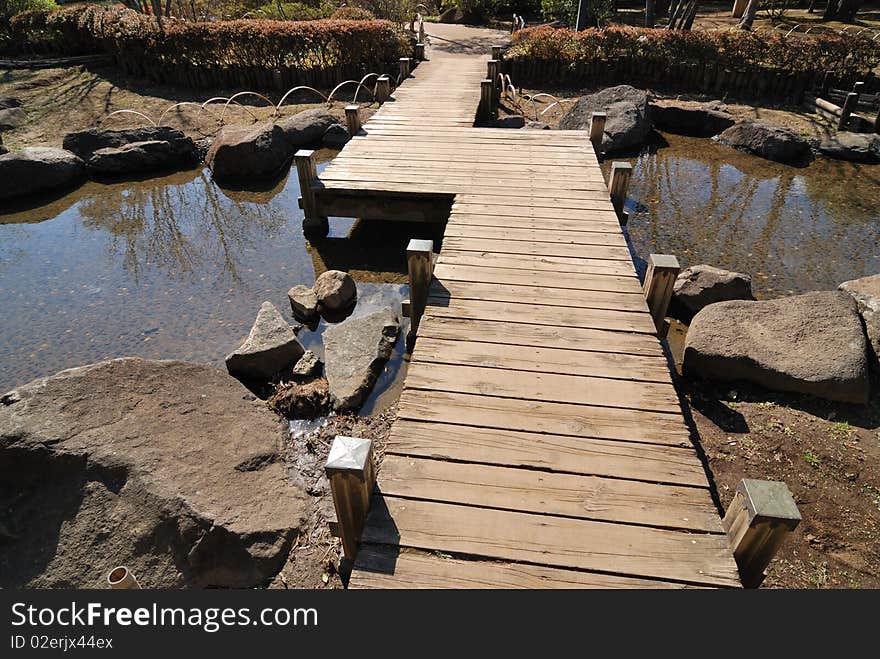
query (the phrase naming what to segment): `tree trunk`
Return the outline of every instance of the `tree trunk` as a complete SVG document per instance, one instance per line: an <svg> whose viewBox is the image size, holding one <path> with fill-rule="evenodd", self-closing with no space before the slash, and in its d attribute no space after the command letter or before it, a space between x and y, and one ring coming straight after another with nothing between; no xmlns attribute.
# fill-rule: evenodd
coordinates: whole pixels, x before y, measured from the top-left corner
<svg viewBox="0 0 880 659"><path fill-rule="evenodd" d="M750 31L758 9L759 8L760 0L750 0L744 13L741 21L738 27L743 30ZM835 0L829 0L832 2Z"/></svg>
<svg viewBox="0 0 880 659"><path fill-rule="evenodd" d="M646 0L645 5L645 28L653 28L655 23L655 0Z"/></svg>

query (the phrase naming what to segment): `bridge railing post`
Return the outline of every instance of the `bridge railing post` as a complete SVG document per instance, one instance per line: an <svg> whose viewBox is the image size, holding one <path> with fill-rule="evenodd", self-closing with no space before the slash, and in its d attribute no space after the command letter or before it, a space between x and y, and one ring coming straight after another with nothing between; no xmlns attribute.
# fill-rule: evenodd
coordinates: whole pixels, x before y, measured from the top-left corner
<svg viewBox="0 0 880 659"><path fill-rule="evenodd" d="M410 299L404 302L404 315L410 317L410 330L407 344L408 350L412 349L420 321L426 307L429 290L433 274L434 259L433 246L433 241L421 239L411 239L407 247L407 262L410 292Z"/></svg>
<svg viewBox="0 0 880 659"><path fill-rule="evenodd" d="M367 439L342 436L336 436L331 446L325 468L325 472L329 481L337 519L337 529L342 540L344 556L352 561L355 557L370 505L370 500L375 483L372 442Z"/></svg>
<svg viewBox="0 0 880 659"><path fill-rule="evenodd" d="M496 104L500 97L500 85L499 81L500 67L500 61L492 59L487 62L487 78L492 82L493 101L493 105Z"/></svg>
<svg viewBox="0 0 880 659"><path fill-rule="evenodd" d="M628 217L624 209L627 192L632 172L632 166L629 162L615 161L612 165L611 173L609 183L609 191L612 204L616 212L621 225L627 225Z"/></svg>
<svg viewBox="0 0 880 659"><path fill-rule="evenodd" d="M742 583L746 588L756 588L764 581L766 569L785 538L801 521L801 515L786 484L778 481L744 479L738 484L735 495L722 521L739 570Z"/></svg>
<svg viewBox="0 0 880 659"><path fill-rule="evenodd" d="M425 61L425 43L420 42L415 45L415 58L420 61Z"/></svg>
<svg viewBox="0 0 880 659"><path fill-rule="evenodd" d="M502 57L504 46L500 45L492 45L491 48L491 59L500 61Z"/></svg>
<svg viewBox="0 0 880 659"><path fill-rule="evenodd" d="M390 78L388 75L382 75L377 78L376 93L376 100L382 103L387 102L391 95Z"/></svg>
<svg viewBox="0 0 880 659"><path fill-rule="evenodd" d="M852 112L856 109L858 101L859 95L857 92L850 92L847 95L842 107L837 129L839 130L845 130L849 123Z"/></svg>
<svg viewBox="0 0 880 659"><path fill-rule="evenodd" d="M659 335L663 335L665 318L672 295L675 281L680 271L680 267L677 258L673 255L650 254L648 261L648 267L644 283L643 290L654 323Z"/></svg>
<svg viewBox="0 0 880 659"><path fill-rule="evenodd" d="M491 119L495 117L495 110L493 86L492 80L488 79L484 79L481 83L480 113L484 119Z"/></svg>
<svg viewBox="0 0 880 659"><path fill-rule="evenodd" d="M304 213L303 230L306 235L319 237L328 235L329 229L328 218L320 216L316 197L312 184L317 178L316 162L313 150L298 150L294 156L294 160L297 172L301 195L298 202Z"/></svg>
<svg viewBox="0 0 880 659"><path fill-rule="evenodd" d="M349 105L345 107L345 114L348 131L350 136L353 137L360 131L361 123L359 112L359 105Z"/></svg>
<svg viewBox="0 0 880 659"><path fill-rule="evenodd" d="M402 57L399 61L400 73L400 77L401 83L405 80L410 76L411 64L410 58Z"/></svg>
<svg viewBox="0 0 880 659"><path fill-rule="evenodd" d="M601 156L604 132L607 116L606 112L592 112L589 133L590 140L593 145L597 158Z"/></svg>

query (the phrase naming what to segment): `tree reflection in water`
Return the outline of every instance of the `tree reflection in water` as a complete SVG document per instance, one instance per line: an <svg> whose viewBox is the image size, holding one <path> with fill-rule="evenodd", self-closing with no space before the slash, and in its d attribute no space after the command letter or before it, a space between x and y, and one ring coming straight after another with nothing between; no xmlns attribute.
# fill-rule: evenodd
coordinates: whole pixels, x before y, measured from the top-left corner
<svg viewBox="0 0 880 659"><path fill-rule="evenodd" d="M289 219L280 207L269 202L284 186L283 180L267 192L225 194L211 179L208 171L193 171L162 178L111 185L104 193L83 198L78 209L85 227L105 231L113 237L109 244L114 251L121 254L124 267L136 281L145 269L159 268L174 276L195 276L212 270L216 277L239 283L243 254L249 249L253 249L259 240L269 239L276 235Z"/></svg>

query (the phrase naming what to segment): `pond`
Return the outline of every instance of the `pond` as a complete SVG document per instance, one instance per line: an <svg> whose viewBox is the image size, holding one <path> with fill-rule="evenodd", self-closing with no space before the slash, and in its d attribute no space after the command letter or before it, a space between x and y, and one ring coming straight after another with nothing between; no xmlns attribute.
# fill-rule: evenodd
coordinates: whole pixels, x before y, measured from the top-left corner
<svg viewBox="0 0 880 659"><path fill-rule="evenodd" d="M849 279L880 273L880 166L856 164L819 158L806 168L795 168L754 157L704 139L662 134L658 143L633 160L633 175L629 190L629 235L636 254L643 260L651 253L675 253L683 267L704 263L752 275L756 297L774 297L813 290L828 290Z"/></svg>
<svg viewBox="0 0 880 659"><path fill-rule="evenodd" d="M357 223L352 219L331 218L331 237L309 245L302 234L296 174L260 191L223 189L213 182L207 170L193 170L146 180L105 184L92 182L41 207L21 210L4 209L0 221L0 392L67 368L119 356L210 362L223 369L223 357L234 349L248 333L262 301L269 300L290 319L286 290L297 283L312 285L317 274L331 268L349 270L358 282L362 297L386 296L392 305L406 294L405 246L410 237L431 237L429 228L405 225L390 233L381 223ZM371 401L394 387L401 360L402 340ZM321 347L317 332L300 331L300 339L308 347ZM334 154L324 152L325 162Z"/></svg>

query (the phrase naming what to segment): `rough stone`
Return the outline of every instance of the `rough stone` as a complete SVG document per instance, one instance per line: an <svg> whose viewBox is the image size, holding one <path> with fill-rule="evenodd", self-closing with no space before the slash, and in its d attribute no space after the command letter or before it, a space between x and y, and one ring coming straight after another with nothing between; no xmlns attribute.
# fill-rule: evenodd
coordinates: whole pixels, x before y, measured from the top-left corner
<svg viewBox="0 0 880 659"><path fill-rule="evenodd" d="M286 368L296 363L305 351L296 338L296 334L274 305L269 302L263 302L254 324L245 342L226 358L226 365L230 374L244 380L267 380Z"/></svg>
<svg viewBox="0 0 880 659"><path fill-rule="evenodd" d="M173 159L173 164L187 164L197 161L195 143L180 130L167 126L152 126L131 129L109 130L94 128L69 133L64 137L63 144L65 149L74 153L88 163L94 153L104 149L114 149L137 143L152 142L166 142L169 146L169 159Z"/></svg>
<svg viewBox="0 0 880 659"><path fill-rule="evenodd" d="M812 152L808 141L804 138L787 128L760 121L746 120L734 125L718 135L717 140L721 143L766 159L787 164L803 164L809 160Z"/></svg>
<svg viewBox="0 0 880 659"><path fill-rule="evenodd" d="M318 300L312 288L302 285L297 285L288 290L287 294L294 317L298 320L304 323L309 323L317 319L319 314L318 307Z"/></svg>
<svg viewBox="0 0 880 659"><path fill-rule="evenodd" d="M339 120L321 107L303 111L277 121L287 141L292 156L295 151L300 148L319 145L328 129L335 125L339 125Z"/></svg>
<svg viewBox="0 0 880 659"><path fill-rule="evenodd" d="M337 313L347 310L355 303L357 296L357 288L355 282L349 274L336 270L328 270L318 277L313 288L314 293L317 299L321 313Z"/></svg>
<svg viewBox="0 0 880 659"><path fill-rule="evenodd" d="M306 350L294 366L292 372L293 377L301 379L307 378L311 376L319 374L323 367L323 363L312 350Z"/></svg>
<svg viewBox="0 0 880 659"><path fill-rule="evenodd" d="M604 89L596 93L581 97L561 119L559 128L567 130L589 130L592 112L605 112L607 116L601 149L607 154L632 150L639 147L645 140L652 129L648 95L644 92L627 85L620 85Z"/></svg>
<svg viewBox="0 0 880 659"><path fill-rule="evenodd" d="M89 171L95 174L106 175L133 174L153 171L174 166L177 162L177 158L168 142L163 141L132 142L120 147L109 147L96 150L86 163Z"/></svg>
<svg viewBox="0 0 880 659"><path fill-rule="evenodd" d="M702 309L710 304L731 300L754 300L751 288L751 276L706 265L696 265L682 270L675 282L669 311L670 315L688 323L692 317Z"/></svg>
<svg viewBox="0 0 880 659"><path fill-rule="evenodd" d="M390 310L383 310L364 316L350 318L325 330L323 336L325 355L325 372L329 385L332 404L336 411L353 411L359 408L373 387L383 365L391 355L399 329L399 322L396 314Z"/></svg>
<svg viewBox="0 0 880 659"><path fill-rule="evenodd" d="M125 563L146 588L194 586L253 587L267 583L283 566L307 509L307 496L288 479L278 454L286 424L234 379L207 365L125 358L77 368L22 386L0 404L0 490L8 533L0 548L0 588L101 588L109 569Z"/></svg>
<svg viewBox="0 0 880 659"><path fill-rule="evenodd" d="M524 129L535 130L550 130L550 125L545 122L539 121L528 121L523 127Z"/></svg>
<svg viewBox="0 0 880 659"><path fill-rule="evenodd" d="M83 161L72 153L61 149L46 147L26 147L26 148L0 155L0 199L8 199L40 193L75 184L85 178L85 169Z"/></svg>
<svg viewBox="0 0 880 659"><path fill-rule="evenodd" d="M0 155L4 155L4 154L8 153L8 148L5 147L3 143L2 136L1 134L0 136Z"/></svg>
<svg viewBox="0 0 880 659"><path fill-rule="evenodd" d="M701 137L710 137L718 134L735 124L735 118L728 113L713 106L707 105L694 106L660 105L651 104L651 112L655 127L661 130L679 134Z"/></svg>
<svg viewBox="0 0 880 659"><path fill-rule="evenodd" d="M798 392L843 402L864 403L868 400L869 390L866 340L855 301L845 292L814 292L801 295L764 301L729 301L708 305L694 317L687 334L683 368L687 375L727 381L743 380L774 390Z"/></svg>
<svg viewBox="0 0 880 659"><path fill-rule="evenodd" d="M511 129L520 129L526 126L525 118L520 115L510 115L508 116L502 117L489 122L489 126L496 128Z"/></svg>
<svg viewBox="0 0 880 659"><path fill-rule="evenodd" d="M862 133L841 132L828 137L819 144L819 151L826 156L836 159L865 163L874 163L880 161L880 137L874 134Z"/></svg>
<svg viewBox="0 0 880 659"><path fill-rule="evenodd" d="M865 325L872 361L874 368L880 368L880 274L840 283L839 289L848 293L854 298Z"/></svg>
<svg viewBox="0 0 880 659"><path fill-rule="evenodd" d="M281 127L270 121L266 121L247 126L235 125L224 126L215 137L207 153L205 160L212 173L213 177L219 180L242 180L277 176L292 159L293 153Z"/></svg>
<svg viewBox="0 0 880 659"><path fill-rule="evenodd" d="M322 147L333 149L341 149L350 140L350 136L347 127L337 123L330 126L325 132L322 139Z"/></svg>
<svg viewBox="0 0 880 659"><path fill-rule="evenodd" d="M21 107L13 107L12 108L0 109L0 130L11 130L20 127L26 123L27 119L27 114Z"/></svg>
<svg viewBox="0 0 880 659"><path fill-rule="evenodd" d="M23 103L20 99L14 97L8 96L0 96L0 109L5 109L21 107Z"/></svg>

